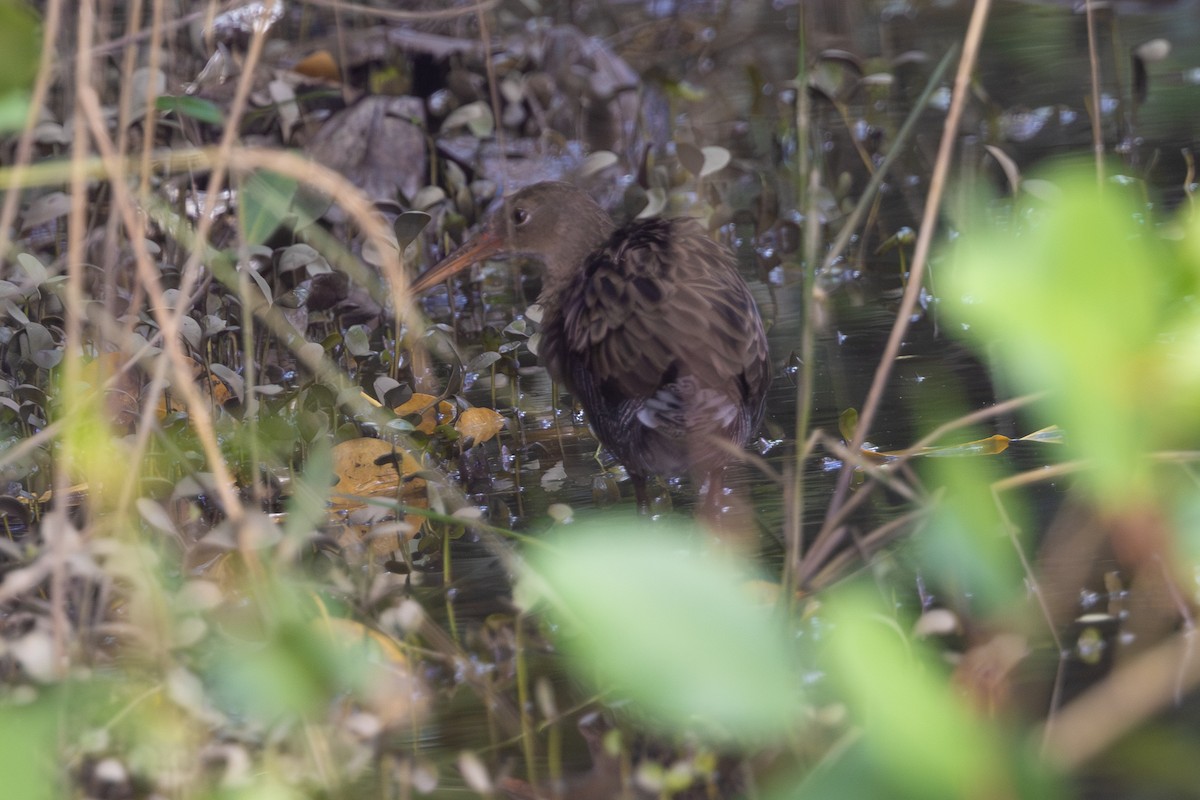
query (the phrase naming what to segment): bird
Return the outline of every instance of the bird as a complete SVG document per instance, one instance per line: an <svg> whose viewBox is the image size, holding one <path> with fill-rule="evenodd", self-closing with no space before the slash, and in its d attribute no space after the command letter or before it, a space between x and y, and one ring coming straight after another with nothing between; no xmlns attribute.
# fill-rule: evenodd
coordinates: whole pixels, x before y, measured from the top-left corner
<svg viewBox="0 0 1200 800"><path fill-rule="evenodd" d="M624 466L634 488L640 511L649 511L648 479L689 474L706 505L719 504L724 470L760 426L771 373L767 336L756 303L729 249L710 238L698 220L684 217L639 219L618 227L609 214L586 192L567 182L551 181L532 184L503 199L474 236L412 283L410 290L418 295L474 264L490 258L523 255L542 262L545 270L538 302L543 310L539 357L553 379L566 387L579 402L600 443Z"/></svg>

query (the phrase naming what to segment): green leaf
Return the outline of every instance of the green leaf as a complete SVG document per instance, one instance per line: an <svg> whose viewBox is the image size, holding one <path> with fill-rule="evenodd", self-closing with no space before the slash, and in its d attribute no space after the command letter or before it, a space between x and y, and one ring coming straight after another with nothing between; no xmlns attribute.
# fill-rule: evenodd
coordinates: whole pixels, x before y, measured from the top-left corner
<svg viewBox="0 0 1200 800"><path fill-rule="evenodd" d="M1092 467L1082 475L1099 501L1108 507L1144 500L1153 489L1147 454L1163 447L1183 446L1200 427L1200 359L1200 312L1192 299L1200 285L1200 259L1175 243L1165 242L1146 222L1139 187L1108 184L1100 192L1091 171L1058 172L1051 177L1058 196L1007 216L987 208L957 240L948 282L948 312L957 318L962 335L990 354L1000 377L1013 393L1046 393L1042 413L1066 431L1065 447Z"/></svg>
<svg viewBox="0 0 1200 800"><path fill-rule="evenodd" d="M626 698L655 727L748 742L778 736L796 724L801 714L800 671L783 631L770 608L755 601L746 585L749 577L728 558L714 554L707 536L679 525L608 517L573 526L532 554L520 586L527 596L541 598L559 633L557 640L577 675L604 691Z"/></svg>
<svg viewBox="0 0 1200 800"><path fill-rule="evenodd" d="M41 48L40 21L25 2L0 2L0 97L31 89L37 71Z"/></svg>
<svg viewBox="0 0 1200 800"><path fill-rule="evenodd" d="M6 796L41 800L62 797L63 786L59 786L63 773L55 768L56 734L63 722L62 715L69 709L60 698L52 700L50 695L44 695L32 704L24 705L8 700L0 714L0 769L4 770Z"/></svg>
<svg viewBox="0 0 1200 800"><path fill-rule="evenodd" d="M925 574L945 593L960 591L970 596L972 606L983 616L1000 615L1021 602L1026 590L1017 554L1006 531L1006 520L1001 517L990 487L1002 477L998 462L989 459L967 458L936 459L926 468L935 475L934 484L945 489L931 506L926 525L914 539L913 546ZM1005 496L1004 501L1009 523L1022 531L1025 515L1019 497Z"/></svg>
<svg viewBox="0 0 1200 800"><path fill-rule="evenodd" d="M310 449L303 473L294 483L292 494L286 503L285 529L287 536L301 541L324 522L328 514L327 507L332 486L336 483L333 470L330 439L316 440Z"/></svg>
<svg viewBox="0 0 1200 800"><path fill-rule="evenodd" d="M224 124L224 116L220 108L209 100L193 96L180 96L160 95L155 100L155 108L161 112L174 112L182 116L190 117L201 122L219 126Z"/></svg>
<svg viewBox="0 0 1200 800"><path fill-rule="evenodd" d="M482 101L476 101L460 107L451 112L444 121L442 127L443 132L449 132L464 126L477 138L484 138L491 135L494 129L494 120L490 106Z"/></svg>
<svg viewBox="0 0 1200 800"><path fill-rule="evenodd" d="M270 171L257 171L246 178L242 183L238 203L238 216L242 234L246 243L253 245L265 242L286 221L291 220L294 224L296 217L293 204L297 197L299 185L295 180Z"/></svg>
<svg viewBox="0 0 1200 800"><path fill-rule="evenodd" d="M361 683L365 658L365 645L358 649L341 647L317 625L291 618L273 625L254 646L227 647L218 652L210 678L215 685L214 695L219 704L232 710L263 721L273 721L280 717L306 716L321 713L336 696Z"/></svg>
<svg viewBox="0 0 1200 800"><path fill-rule="evenodd" d="M847 588L828 600L824 614L831 633L824 639L828 646L826 672L839 689L853 717L861 723L859 745L817 774L802 790L791 795L802 797L859 796L932 799L973 797L986 788L985 794L1007 797L1055 797L1042 768L1027 765L1021 749L1005 737L994 721L977 716L934 658L909 641L894 619L879 607L868 588ZM1036 782L1038 791L1016 789L1028 781ZM874 791L864 791L864 779ZM831 791L839 785L848 792Z"/></svg>
<svg viewBox="0 0 1200 800"><path fill-rule="evenodd" d="M611 151L603 150L599 150L591 153L585 158L580 168L580 173L583 177L592 175L618 163L619 159L617 155Z"/></svg>
<svg viewBox="0 0 1200 800"><path fill-rule="evenodd" d="M400 247L404 248L414 241L421 232L427 226L431 219L430 215L421 211L409 211L400 215L393 224L393 229Z"/></svg>
<svg viewBox="0 0 1200 800"><path fill-rule="evenodd" d="M501 355L495 351L485 351L472 359L464 368L466 372L480 372L490 367L501 359Z"/></svg>
<svg viewBox="0 0 1200 800"><path fill-rule="evenodd" d="M31 93L23 90L15 90L0 95L0 131L15 131L21 129L25 124L28 114Z"/></svg>

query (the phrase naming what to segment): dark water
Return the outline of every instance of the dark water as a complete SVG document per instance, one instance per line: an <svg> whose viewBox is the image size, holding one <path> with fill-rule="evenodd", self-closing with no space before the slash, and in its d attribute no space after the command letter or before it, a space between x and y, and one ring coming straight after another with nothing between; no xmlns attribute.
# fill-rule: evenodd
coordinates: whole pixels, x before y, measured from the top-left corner
<svg viewBox="0 0 1200 800"><path fill-rule="evenodd" d="M777 442L766 454L778 463L795 439L795 382L789 368L800 343L801 242L779 245L785 231L803 222L794 184L794 103L802 8L807 46L818 85L838 88L837 97L813 93L814 119L823 148L818 160L828 186L842 186L840 202L827 209L821 235L831 240L868 176L853 139L874 159L881 157L937 60L965 31L969 3L851 3L829 2L739 4L683 3L576 4L559 10L557 21L601 38L643 76L648 98L661 85L687 82L706 94L702 103L644 104L647 116L658 114L673 137L729 147L740 158L715 180L717 191L733 195L742 184L754 183L761 193L753 225L725 225L715 233L736 248L768 318L776 378L769 396L764 438ZM958 179L1005 188L1003 173L982 145L1000 146L1027 173L1043 160L1090 146L1086 20L1063 5L995 3L982 51L976 94L968 108L959 148ZM1147 181L1153 202L1178 203L1185 173L1181 149L1193 147L1199 128L1200 15L1190 2L1127 7L1097 15L1106 140L1118 154L1110 168ZM894 316L904 270L897 251L875 252L884 238L918 220L943 116L938 108L929 110L881 192L879 218L855 242L835 271L818 277L826 293L816 352L813 425L833 433L842 410L861 406ZM516 405L523 430L501 464L509 473L497 488L476 480L477 493L503 502L513 525L540 515L551 501L583 508L612 501L612 488L583 419L551 404L549 384L537 369L526 369L515 386L503 384L496 393L500 406ZM940 329L933 292L910 331L870 441L883 449L905 447L922 432L994 398L985 369ZM502 329L536 297L536 278L521 284L513 267L490 274L479 295L458 299L457 334L467 345L482 327ZM1172 41L1167 59L1150 65L1144 103L1131 103L1130 49L1161 36ZM810 508L818 515L829 486L827 466L818 458L809 462ZM885 89L854 86L858 73L880 77ZM444 299L432 299L433 318L450 320ZM468 394L475 403L491 404L491 386ZM779 512L763 497L759 512L770 520ZM687 507L688 492L674 491L675 503ZM618 474L618 490L627 500L631 490ZM651 125L641 146L654 145ZM526 352L521 363L530 368L537 362ZM937 259L931 266L931 285L936 287ZM1010 422L1004 434L1024 433ZM478 463L468 473L488 474Z"/></svg>
<svg viewBox="0 0 1200 800"><path fill-rule="evenodd" d="M576 4L559 8L555 21L601 39L643 77L643 115L662 124L647 123L637 146L656 147L663 136L728 147L738 158L712 181L726 199L752 184L755 218L723 225L714 234L735 249L768 321L775 375L758 448L777 469L794 460L797 361L801 330L802 213L795 198L795 85L802 24L815 85L823 87L811 95L823 182L839 194L823 207L822 248L832 239L868 177L859 149L877 162L943 53L964 35L970 3L827 2L735 4L708 2ZM989 21L976 86L961 132L955 180L1007 190L1003 172L983 146L1001 147L1026 174L1047 159L1090 147L1088 51L1085 18L1065 5L997 2ZM1113 154L1108 169L1146 180L1149 203L1179 203L1186 172L1181 151L1195 147L1200 131L1200 15L1192 2L1122 6L1096 15L1105 140ZM824 295L815 351L812 425L836 437L838 414L862 405L897 309L904 266L899 250L876 252L887 237L919 220L944 113L938 106L925 112L917 134L905 147L880 195L879 213L832 271L817 276ZM551 503L565 503L579 511L631 502L631 487L611 458L600 452L582 416L563 397L555 407L549 383L529 350L521 349L521 374L494 387L486 375L466 395L476 404L510 408L518 429L503 448L474 453L462 463L462 479L476 501L490 506L493 521L518 528L536 527ZM943 330L936 312L936 252L927 297L911 327L868 440L882 450L903 448L937 425L996 399L986 368ZM511 264L490 266L482 283L465 288L452 315L440 291L427 301L432 319L452 324L458 343L470 352L484 328L501 331L537 297L536 269ZM782 493L750 470L738 469L731 477L753 500L763 532L763 553L778 552ZM836 474L825 453L805 462L806 529L820 524ZM1160 36L1172 43L1166 59L1148 65L1143 103L1132 102L1131 50ZM1019 436L1054 421L1009 418L980 432ZM685 83L704 93L703 102L663 102L661 90ZM686 513L693 499L686 485L660 491L660 500ZM1024 468L1046 456L1035 447L1005 455L1009 470ZM573 151L582 154L595 146L585 140Z"/></svg>
<svg viewBox="0 0 1200 800"><path fill-rule="evenodd" d="M715 231L736 250L768 321L775 375L758 449L777 470L794 461L797 392L795 358L801 337L802 243L794 238L805 222L796 198L795 85L798 53L805 49L826 92L812 93L819 163L831 199L823 209L821 250L832 239L868 178L861 155L878 162L942 54L963 36L971 4L960 2L776 2L768 3L664 2L563 5L554 20L602 38L642 76L648 122L641 146L655 147L655 135L720 145L735 153L735 165L713 179L727 198L750 186L755 214ZM1006 192L1004 173L983 145L1000 146L1026 174L1048 159L1090 148L1088 43L1084 16L1065 5L997 2L989 22L974 94L961 130L954 179ZM1193 2L1122 4L1097 16L1104 133L1112 171L1145 180L1150 205L1176 205L1184 197L1185 150L1194 150L1200 135L1200 13ZM832 271L817 276L824 296L815 352L812 425L837 438L839 413L862 405L896 313L904 268L899 251L877 252L883 240L919 219L942 125L943 108L928 109L881 192L878 214ZM493 522L536 530L551 503L566 503L578 511L632 504L632 490L610 457L600 454L583 418L566 403L553 404L550 384L527 351L516 383L483 379L466 393L474 403L513 409L520 428L503 445L473 455L461 465L463 481L475 500L488 506ZM998 392L979 360L948 336L937 314L936 291L930 291L909 331L869 440L881 449L903 449L936 425L996 401ZM536 279L512 265L488 267L483 283L468 287L451 312L443 293L429 298L427 309L435 320L450 324L465 347L487 326L500 331L536 297ZM457 611L463 619L481 619L504 605L507 581L485 549L464 542L456 553ZM762 559L776 566L781 555L782 491L749 468L735 470L734 484L751 498L761 531ZM805 525L810 534L823 518L837 473L830 454L820 451L804 463ZM1171 41L1168 56L1146 66L1142 102L1135 102L1132 49L1157 37ZM1036 447L1015 447L998 460L1006 474L1053 461L1055 455ZM1022 436L1054 420L1007 416L976 433ZM884 496L852 522L862 531L879 524L899 507ZM1034 518L1051 516L1062 489L1052 483L1033 492ZM703 103L662 102L664 92L684 82L706 93ZM687 486L672 485L663 494L679 512L692 503ZM462 735L474 722L447 719L447 735ZM1060 590L1080 595L1095 587L1071 585ZM939 265L935 255L930 276L935 288Z"/></svg>

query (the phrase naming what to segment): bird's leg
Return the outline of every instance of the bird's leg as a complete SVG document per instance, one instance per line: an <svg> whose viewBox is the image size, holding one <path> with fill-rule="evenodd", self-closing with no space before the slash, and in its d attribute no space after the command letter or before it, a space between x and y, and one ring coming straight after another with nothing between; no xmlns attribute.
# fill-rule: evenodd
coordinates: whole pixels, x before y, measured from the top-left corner
<svg viewBox="0 0 1200 800"><path fill-rule="evenodd" d="M633 484L636 497L639 515L650 515L650 505L645 476L631 472L628 472L629 476Z"/></svg>
<svg viewBox="0 0 1200 800"><path fill-rule="evenodd" d="M705 473L698 499L697 519L723 549L745 556L755 552L757 547L757 530L752 509L747 500L744 489L739 489L735 486L731 492L726 489L724 468L719 468Z"/></svg>
<svg viewBox="0 0 1200 800"><path fill-rule="evenodd" d="M706 473L700 488L701 502L701 514L706 518L713 520L719 519L723 506L724 484L724 468L717 468Z"/></svg>

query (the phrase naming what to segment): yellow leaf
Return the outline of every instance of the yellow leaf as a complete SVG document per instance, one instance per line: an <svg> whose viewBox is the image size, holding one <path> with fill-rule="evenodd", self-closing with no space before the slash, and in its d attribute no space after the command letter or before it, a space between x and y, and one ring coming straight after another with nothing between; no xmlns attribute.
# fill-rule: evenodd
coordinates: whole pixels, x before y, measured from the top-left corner
<svg viewBox="0 0 1200 800"><path fill-rule="evenodd" d="M406 480L400 492L402 477L411 475L422 468L418 461L406 452L395 447L389 442L372 438L359 438L340 443L332 449L333 469L338 481L334 489L334 494L370 497L404 495L423 496L425 482L420 479ZM335 507L346 507L347 500L335 500Z"/></svg>
<svg viewBox="0 0 1200 800"><path fill-rule="evenodd" d="M366 525L353 524L355 513L367 505L361 498L386 497L397 499L409 506L424 507L427 503L424 479L410 477L423 468L415 458L386 441L370 438L361 438L340 443L332 449L333 471L338 480L333 492L331 510L338 513L335 523L342 524L347 536L361 538L372 536L370 547L375 554L384 555L402 546L411 535L374 536L380 520L373 517ZM405 515L406 530L414 532L424 523L423 516Z"/></svg>
<svg viewBox="0 0 1200 800"><path fill-rule="evenodd" d="M196 381L201 394L211 399L215 406L223 406L235 397L230 389L222 380L212 373L206 373L197 367L196 371ZM168 395L164 393L159 396L157 407L157 416L160 421L166 418L168 411ZM178 411L183 409L182 401L178 398L174 398L171 402L171 410Z"/></svg>
<svg viewBox="0 0 1200 800"><path fill-rule="evenodd" d="M334 58L328 50L320 50L303 59L292 67L294 71L308 77L322 79L332 82L339 82L341 78L339 69Z"/></svg>
<svg viewBox="0 0 1200 800"><path fill-rule="evenodd" d="M908 450L886 451L862 451L869 458L879 458L885 461L907 456L942 457L951 457L993 455L997 455L1006 451L1012 441L1002 434L995 434L985 438L957 444L925 447L917 451Z"/></svg>
<svg viewBox="0 0 1200 800"><path fill-rule="evenodd" d="M986 438L959 444L924 448L919 455L932 456L961 456L996 455L1006 451L1011 441L1008 437L1000 434L995 434Z"/></svg>
<svg viewBox="0 0 1200 800"><path fill-rule="evenodd" d="M853 440L858 420L858 413L856 408L847 408L839 414L838 422L839 432L845 441L849 442Z"/></svg>
<svg viewBox="0 0 1200 800"><path fill-rule="evenodd" d="M414 393L409 400L392 410L399 416L407 416L415 414L421 414L421 420L416 429L425 434L432 434L437 425L453 420L455 411L454 406L445 400L439 402L435 396L421 393Z"/></svg>
<svg viewBox="0 0 1200 800"><path fill-rule="evenodd" d="M486 408L471 408L462 412L455 426L456 430L465 438L471 440L476 444L485 442L496 436L499 432L505 428L507 421L503 416L494 410Z"/></svg>

